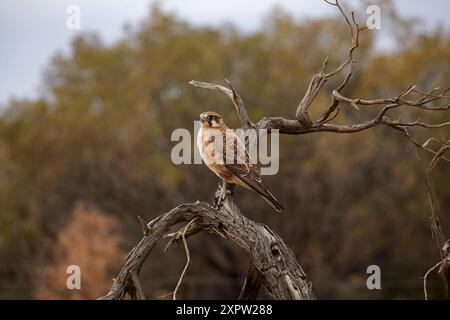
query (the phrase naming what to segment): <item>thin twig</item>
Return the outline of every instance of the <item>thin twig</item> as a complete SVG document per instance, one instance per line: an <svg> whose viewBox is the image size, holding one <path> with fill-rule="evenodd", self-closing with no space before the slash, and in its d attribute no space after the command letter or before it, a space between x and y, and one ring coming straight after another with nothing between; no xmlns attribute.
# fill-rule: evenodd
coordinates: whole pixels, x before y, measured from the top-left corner
<svg viewBox="0 0 450 320"><path fill-rule="evenodd" d="M149 232L150 231L148 226L144 222L140 216L139 214L137 217L141 224L143 231L144 236L148 236Z"/></svg>
<svg viewBox="0 0 450 320"><path fill-rule="evenodd" d="M440 209L434 185L432 178L432 173L437 163L450 148L450 140L441 146L441 147L430 162L426 169L425 174L425 179L428 196L431 209L431 228L433 237L436 241L436 244L440 252L446 240L442 230L440 226Z"/></svg>
<svg viewBox="0 0 450 320"><path fill-rule="evenodd" d="M158 296L155 298L159 299L167 297L171 295L173 295L174 292L172 291L173 292L169 292L169 293Z"/></svg>
<svg viewBox="0 0 450 320"><path fill-rule="evenodd" d="M182 234L182 238L186 254L186 258L187 258L186 264L181 274L177 284L173 292L173 300L176 300L176 294L180 286L184 276L190 263L190 255L188 246L186 241L185 234L188 229L192 223L193 224L197 219L197 217L196 217L188 223L184 229Z"/></svg>
<svg viewBox="0 0 450 320"><path fill-rule="evenodd" d="M131 277L134 287L136 291L136 296L138 300L145 300L145 295L139 280L138 276L136 272L131 273Z"/></svg>
<svg viewBox="0 0 450 320"><path fill-rule="evenodd" d="M220 91L228 97L232 101L238 115L243 128L246 130L254 127L254 124L250 120L248 116L246 108L242 99L236 91L229 80L227 79L225 80L231 89L225 87L221 85L217 84L193 80L189 81L189 84L198 87L203 88Z"/></svg>
<svg viewBox="0 0 450 320"><path fill-rule="evenodd" d="M179 230L175 232L164 235L163 238L171 238L166 245L163 251L165 254L169 248L172 244L174 242L178 242L182 237L183 232L185 232L185 238L187 238L201 231L203 228L201 225L197 224L192 224L186 231L184 226Z"/></svg>
<svg viewBox="0 0 450 320"><path fill-rule="evenodd" d="M425 274L423 280L423 287L425 300L428 300L427 287L427 278L430 272L431 272L438 267L443 263L445 262L445 259L442 260L429 269L428 270Z"/></svg>

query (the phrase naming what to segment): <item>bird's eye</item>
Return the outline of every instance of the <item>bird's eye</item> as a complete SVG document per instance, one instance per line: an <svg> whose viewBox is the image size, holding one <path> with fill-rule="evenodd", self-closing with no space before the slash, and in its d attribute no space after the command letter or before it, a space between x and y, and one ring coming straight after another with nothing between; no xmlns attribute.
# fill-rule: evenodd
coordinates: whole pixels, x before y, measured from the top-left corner
<svg viewBox="0 0 450 320"><path fill-rule="evenodd" d="M208 115L207 119L209 120L207 121L212 121L214 117L213 115Z"/></svg>

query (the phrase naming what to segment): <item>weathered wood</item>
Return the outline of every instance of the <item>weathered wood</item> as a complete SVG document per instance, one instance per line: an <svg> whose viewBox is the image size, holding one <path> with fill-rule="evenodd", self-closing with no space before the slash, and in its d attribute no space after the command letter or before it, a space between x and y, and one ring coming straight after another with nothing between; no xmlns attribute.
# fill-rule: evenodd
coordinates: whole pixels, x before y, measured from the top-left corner
<svg viewBox="0 0 450 320"><path fill-rule="evenodd" d="M233 242L247 251L255 268L259 272L261 284L265 287L267 294L274 299L314 299L310 284L307 280L306 276L293 253L279 236L264 225L253 221L242 215L230 195L228 196L219 210L204 202L188 203L176 207L147 224L148 232L138 244L129 254L123 267L108 294L99 299L121 299L129 292L136 292L136 278L132 274L139 274L141 268L148 255L160 239L168 232L171 227L183 222L186 223L197 217L196 227L221 236Z"/></svg>
<svg viewBox="0 0 450 320"><path fill-rule="evenodd" d="M251 262L250 261L248 273L243 286L241 290L241 292L239 296L239 300L256 300L258 295L261 284L261 276L260 272L256 269L255 265Z"/></svg>

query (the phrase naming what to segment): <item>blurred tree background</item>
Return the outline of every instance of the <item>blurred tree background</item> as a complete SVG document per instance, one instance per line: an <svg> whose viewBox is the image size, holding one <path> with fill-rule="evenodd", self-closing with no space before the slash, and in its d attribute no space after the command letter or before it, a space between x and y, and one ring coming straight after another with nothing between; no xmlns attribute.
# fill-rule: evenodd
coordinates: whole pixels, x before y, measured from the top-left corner
<svg viewBox="0 0 450 320"><path fill-rule="evenodd" d="M193 131L193 122L203 110L214 110L224 115L231 127L238 127L239 122L229 101L220 94L190 87L187 83L191 79L222 83L228 77L244 98L251 118L256 121L267 115L279 115L292 118L311 77L320 67L325 56L329 55L335 65L346 57L350 41L346 25L339 16L298 21L278 8L268 14L263 27L255 32L246 33L227 23L219 28L193 26L153 5L148 17L137 26L128 28L120 41L107 45L94 33L74 38L70 54L55 54L45 73L45 94L37 100L13 100L0 117L0 298L94 298L107 292L127 253L141 239L141 228L136 216L140 215L147 221L183 202L211 199L219 180L202 165L174 165L171 161L171 131L181 127ZM424 170L431 157L414 148L400 133L381 127L363 133L347 135L328 133L281 137L279 174L264 179L286 208L282 215L276 215L255 193L239 190L237 200L243 212L252 219L267 224L282 236L295 253L313 284L313 288L318 298L422 298L422 276L439 258L430 232L429 219L430 211L424 184ZM395 50L385 52L374 49L376 32L364 31L353 82L346 90L346 96L371 98L394 96L415 82L422 90L449 84L450 56L450 34L443 28L416 30L391 11L389 25L397 44ZM246 274L248 259L242 250L209 234L200 234L189 239L192 261L179 293L180 298L237 298ZM152 252L140 274L146 297L155 298L173 291L186 259L183 247L174 246L163 255L164 243ZM448 232L450 201L450 166L440 163L435 173L435 183L441 207L443 230ZM81 265L82 291L67 291L65 267L72 264ZM380 265L382 274L382 290L367 290L366 285L366 267L373 264ZM402 118L420 118L438 122L449 118L445 113L404 109L400 110ZM373 115L372 111L344 108L338 121L348 123L361 121ZM429 279L429 297L442 297L443 288L437 274ZM417 129L413 132L419 137L448 138L448 129L430 131ZM328 105L329 97L325 89L311 108L318 115ZM324 85L328 89L336 88L339 78Z"/></svg>

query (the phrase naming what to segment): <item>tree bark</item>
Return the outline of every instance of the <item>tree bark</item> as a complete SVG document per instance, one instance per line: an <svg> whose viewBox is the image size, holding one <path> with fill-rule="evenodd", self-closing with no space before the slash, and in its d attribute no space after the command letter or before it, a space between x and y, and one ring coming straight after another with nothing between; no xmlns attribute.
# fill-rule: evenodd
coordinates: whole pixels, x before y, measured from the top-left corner
<svg viewBox="0 0 450 320"><path fill-rule="evenodd" d="M131 251L128 255L124 266L116 278L108 294L98 299L122 299L128 294L132 298L144 298L137 276L144 262L148 255L162 237L167 234L170 228L180 223L185 223L196 219L186 234L186 236L194 234L201 230L206 230L233 242L240 247L246 250L250 257L251 263L249 274L240 296L241 299L256 299L260 285L264 286L268 295L275 299L315 299L311 286L295 256L280 237L267 226L253 221L242 215L230 194L225 200L221 208L217 209L205 202L201 202L182 204L163 214L148 223L142 239Z"/></svg>
<svg viewBox="0 0 450 320"><path fill-rule="evenodd" d="M258 295L261 284L261 276L260 272L256 269L255 265L251 262L250 261L247 277L242 288L241 292L239 296L239 300L256 300Z"/></svg>

